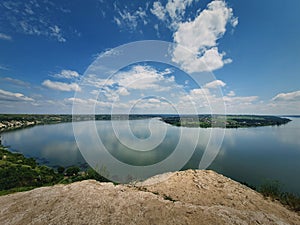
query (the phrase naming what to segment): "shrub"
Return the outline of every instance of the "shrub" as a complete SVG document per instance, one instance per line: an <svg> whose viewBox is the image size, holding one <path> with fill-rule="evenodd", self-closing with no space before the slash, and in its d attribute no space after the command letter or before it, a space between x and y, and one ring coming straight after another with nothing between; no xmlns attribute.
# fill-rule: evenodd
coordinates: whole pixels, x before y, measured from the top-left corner
<svg viewBox="0 0 300 225"><path fill-rule="evenodd" d="M80 168L76 166L72 166L72 167L67 168L65 172L66 175L69 176L75 176L79 173L80 169Z"/></svg>
<svg viewBox="0 0 300 225"><path fill-rule="evenodd" d="M275 199L279 199L281 192L281 186L279 182L280 181L274 180L267 180L260 186L259 190L263 195L263 196L267 197L271 197Z"/></svg>

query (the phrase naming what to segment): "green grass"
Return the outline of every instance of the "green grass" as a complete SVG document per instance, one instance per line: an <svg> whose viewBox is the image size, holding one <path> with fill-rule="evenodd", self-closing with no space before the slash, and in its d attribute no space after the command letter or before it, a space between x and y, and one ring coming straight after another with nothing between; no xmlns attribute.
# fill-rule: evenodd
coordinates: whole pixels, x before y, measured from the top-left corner
<svg viewBox="0 0 300 225"><path fill-rule="evenodd" d="M289 209L293 211L300 212L300 197L292 193L290 193L282 191L282 186L279 181L275 180L266 180L257 188L245 182L241 182L241 184L243 184L256 191L257 191L262 194L265 198L269 198L274 201L278 201Z"/></svg>
<svg viewBox="0 0 300 225"><path fill-rule="evenodd" d="M272 199L273 200L277 200L290 209L294 211L300 212L300 197L294 194L282 191L282 186L279 181L273 180L267 180L260 186L258 190L264 197L268 197Z"/></svg>

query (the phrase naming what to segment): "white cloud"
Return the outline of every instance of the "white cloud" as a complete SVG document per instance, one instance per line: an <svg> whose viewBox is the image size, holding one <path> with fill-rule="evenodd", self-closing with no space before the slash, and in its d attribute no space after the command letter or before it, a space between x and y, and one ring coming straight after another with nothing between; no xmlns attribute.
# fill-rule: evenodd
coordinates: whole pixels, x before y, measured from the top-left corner
<svg viewBox="0 0 300 225"><path fill-rule="evenodd" d="M168 68L162 70L158 70L155 68L148 65L136 65L130 67L126 70L120 71L108 79L97 78L96 74L87 74L83 79L83 83L87 91L82 91L79 97L83 99L97 98L111 106L118 109L121 112L130 108L134 101L138 101L139 110L142 110L141 105L147 104L147 107L154 104L154 100L144 101L143 99L152 96L162 96L166 97L172 95L172 98L176 99L182 87L175 82L174 76L172 76L173 70ZM158 105L165 105L161 103ZM94 88L98 88L98 90Z"/></svg>
<svg viewBox="0 0 300 225"><path fill-rule="evenodd" d="M226 95L230 97L234 97L236 95L234 91L231 90L231 91Z"/></svg>
<svg viewBox="0 0 300 225"><path fill-rule="evenodd" d="M173 109L177 109L182 113L193 113L197 109L199 113L224 113L224 103L231 113L239 113L248 112L247 110L252 108L257 104L258 96L235 96L234 92L230 91L228 95L223 97L217 88L226 86L226 83L220 80L216 80L208 83L199 88L187 90L184 85L177 84L170 68L160 71L153 67L142 65L136 65L127 70L118 72L108 80L97 78L95 74L89 74L85 80L85 84L91 87L95 87L99 88L98 90L92 89L88 89L88 95L85 96L87 100L96 96L102 101L102 106L118 108L120 113L132 107L136 108L141 113L171 113ZM168 101L160 101L154 96L159 96Z"/></svg>
<svg viewBox="0 0 300 225"><path fill-rule="evenodd" d="M34 0L26 1L20 1L4 0L0 2L0 20L7 24L7 29L10 31L16 32L29 35L44 36L56 40L60 42L64 42L67 40L63 35L62 26L57 19L57 15L61 15L66 13L70 13L70 10L62 6L62 4L54 4L51 0L43 1ZM76 31L70 32L71 33L76 34Z"/></svg>
<svg viewBox="0 0 300 225"><path fill-rule="evenodd" d="M8 70L10 69L5 66L1 65L0 65L0 70Z"/></svg>
<svg viewBox="0 0 300 225"><path fill-rule="evenodd" d="M25 94L11 92L0 89L0 101L34 101L33 99L26 96L23 95Z"/></svg>
<svg viewBox="0 0 300 225"><path fill-rule="evenodd" d="M94 99L85 99L70 97L72 98L68 98L64 99L65 102L74 103L84 104L88 105L95 104L98 102Z"/></svg>
<svg viewBox="0 0 300 225"><path fill-rule="evenodd" d="M55 25L51 27L49 27L50 33L49 31L50 36L52 36L56 38L59 42L66 42L66 40L63 36L60 28L56 25Z"/></svg>
<svg viewBox="0 0 300 225"><path fill-rule="evenodd" d="M152 8L150 9L151 13L155 15L158 19L166 23L167 26L171 29L175 29L177 28L179 23L183 20L185 13L186 8L190 6L194 1L199 1L197 0L168 0L168 1L164 7L159 1L154 2Z"/></svg>
<svg viewBox="0 0 300 225"><path fill-rule="evenodd" d="M101 88L105 86L109 86L114 84L115 82L114 80L110 79L106 79L98 78L96 74L87 74L82 80L82 84L91 86L99 88Z"/></svg>
<svg viewBox="0 0 300 225"><path fill-rule="evenodd" d="M130 94L128 90L124 87L121 87L117 89L112 89L109 87L105 86L103 87L102 87L100 92L103 93L107 100L111 102L119 101L120 100L120 96L126 96Z"/></svg>
<svg viewBox="0 0 300 225"><path fill-rule="evenodd" d="M116 8L118 15L116 16L114 16L114 21L118 26L122 28L125 27L129 28L132 31L136 30L139 23L143 24L141 25L145 25L148 23L146 11L144 10L140 7L136 10L132 12L131 12L127 9L126 8L121 11L121 10L116 7Z"/></svg>
<svg viewBox="0 0 300 225"><path fill-rule="evenodd" d="M119 26L123 25L122 24L120 19L116 17L114 17L114 22Z"/></svg>
<svg viewBox="0 0 300 225"><path fill-rule="evenodd" d="M121 52L115 49L108 49L98 54L96 54L96 57L106 57L117 56L121 54Z"/></svg>
<svg viewBox="0 0 300 225"><path fill-rule="evenodd" d="M234 28L235 27L238 25L238 18L235 17L231 19L231 24Z"/></svg>
<svg viewBox="0 0 300 225"><path fill-rule="evenodd" d="M226 86L226 82L225 84L224 82L220 80L217 80L213 81L209 83L205 84L205 85L204 87L209 89L212 88L217 88Z"/></svg>
<svg viewBox="0 0 300 225"><path fill-rule="evenodd" d="M156 25L155 23L154 28L156 31L157 38L158 37L160 37L159 27L157 23Z"/></svg>
<svg viewBox="0 0 300 225"><path fill-rule="evenodd" d="M228 104L248 104L253 102L257 100L258 100L258 96L247 96L243 97L243 96L238 97L236 96L232 97L228 96L224 96L224 98L223 98L226 103L226 104L230 105Z"/></svg>
<svg viewBox="0 0 300 225"><path fill-rule="evenodd" d="M167 69L165 71L159 72L155 69L151 67L147 66L141 66L137 65L139 66L134 66L131 70L123 72L118 73L115 79L116 82L119 86L124 87L128 89L143 90L150 89L154 91L165 91L170 89L171 88L166 85L166 83L174 82L174 78L173 76L167 77L164 76L171 73L171 71Z"/></svg>
<svg viewBox="0 0 300 225"><path fill-rule="evenodd" d="M80 91L81 89L78 84L74 83L69 83L71 84L60 82L56 82L48 80L45 80L42 84L42 85L51 89L62 91Z"/></svg>
<svg viewBox="0 0 300 225"><path fill-rule="evenodd" d="M70 79L74 78L78 78L80 76L78 72L71 70L61 70L61 72L59 73L54 75L54 77L61 78Z"/></svg>
<svg viewBox="0 0 300 225"><path fill-rule="evenodd" d="M166 11L164 7L162 6L161 2L158 1L153 3L153 8L150 9L151 12L156 16L157 16L157 18L161 20L165 20L166 15Z"/></svg>
<svg viewBox="0 0 300 225"><path fill-rule="evenodd" d="M12 37L3 33L0 33L0 40L6 40L11 41L12 39Z"/></svg>
<svg viewBox="0 0 300 225"><path fill-rule="evenodd" d="M25 82L21 80L9 77L5 77L1 80L7 81L5 82L9 82L15 85L29 88L30 86L31 85L27 82Z"/></svg>
<svg viewBox="0 0 300 225"><path fill-rule="evenodd" d="M233 20L233 14L232 9L228 7L224 1L215 0L208 4L207 9L203 10L193 21L179 23L177 31L174 34L174 41L178 46L174 48L173 55L173 61L181 65L183 69L189 72L195 72L212 71L223 67L225 63L230 63L231 59L224 59L225 53L223 52L219 52L217 45L217 40L221 38L226 31L226 25ZM186 48L184 51L182 47Z"/></svg>
<svg viewBox="0 0 300 225"><path fill-rule="evenodd" d="M300 101L300 91L294 91L296 92L282 93L278 94L271 100L276 101Z"/></svg>
<svg viewBox="0 0 300 225"><path fill-rule="evenodd" d="M193 1L194 0L169 0L166 6L166 10L168 13L171 19L172 23L171 25L175 27L177 27L178 22L181 21L185 13L185 9L189 6L190 6Z"/></svg>

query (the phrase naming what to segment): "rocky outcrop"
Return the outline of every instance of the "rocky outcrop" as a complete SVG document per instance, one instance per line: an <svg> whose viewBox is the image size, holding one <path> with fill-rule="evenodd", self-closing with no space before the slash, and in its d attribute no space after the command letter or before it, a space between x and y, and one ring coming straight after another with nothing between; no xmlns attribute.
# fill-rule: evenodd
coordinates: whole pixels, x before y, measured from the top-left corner
<svg viewBox="0 0 300 225"><path fill-rule="evenodd" d="M300 216L296 213L288 210L279 203L264 199L260 194L230 179L211 171L189 170L165 175L160 175L140 183L128 185L115 185L111 183L100 183L93 180L78 182L67 185L58 185L51 187L38 188L31 191L13 194L0 197L0 224L102 224L228 224L300 224Z"/></svg>

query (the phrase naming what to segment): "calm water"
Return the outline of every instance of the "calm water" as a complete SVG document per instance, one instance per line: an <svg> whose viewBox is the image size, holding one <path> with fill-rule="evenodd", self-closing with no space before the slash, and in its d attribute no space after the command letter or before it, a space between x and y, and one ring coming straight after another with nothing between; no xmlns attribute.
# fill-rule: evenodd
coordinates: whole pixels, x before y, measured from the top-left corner
<svg viewBox="0 0 300 225"><path fill-rule="evenodd" d="M87 166L86 161L93 164L111 164L121 170L125 164L135 168L140 168L139 172L147 176L163 172L178 170L182 168L198 168L199 164L209 140L211 129L193 128L179 128L168 125L158 120L117 121L117 126L113 127L110 121L80 122L75 124L77 140L75 140L72 123L37 126L2 134L2 143L13 151L21 152L26 156L36 158L40 163L53 167L60 165L66 167L73 165ZM277 127L268 127L233 129L226 129L224 138L219 152L209 168L234 179L256 185L260 184L267 179L272 179L280 181L286 191L300 194L300 118L292 118L293 121L285 125ZM143 168L153 168L148 175ZM213 128L221 134L224 130L219 128ZM98 147L101 141L103 147ZM131 132L127 130L129 124ZM94 126L96 134L92 132ZM192 140L198 140L196 144ZM108 161L112 159L116 161Z"/></svg>

